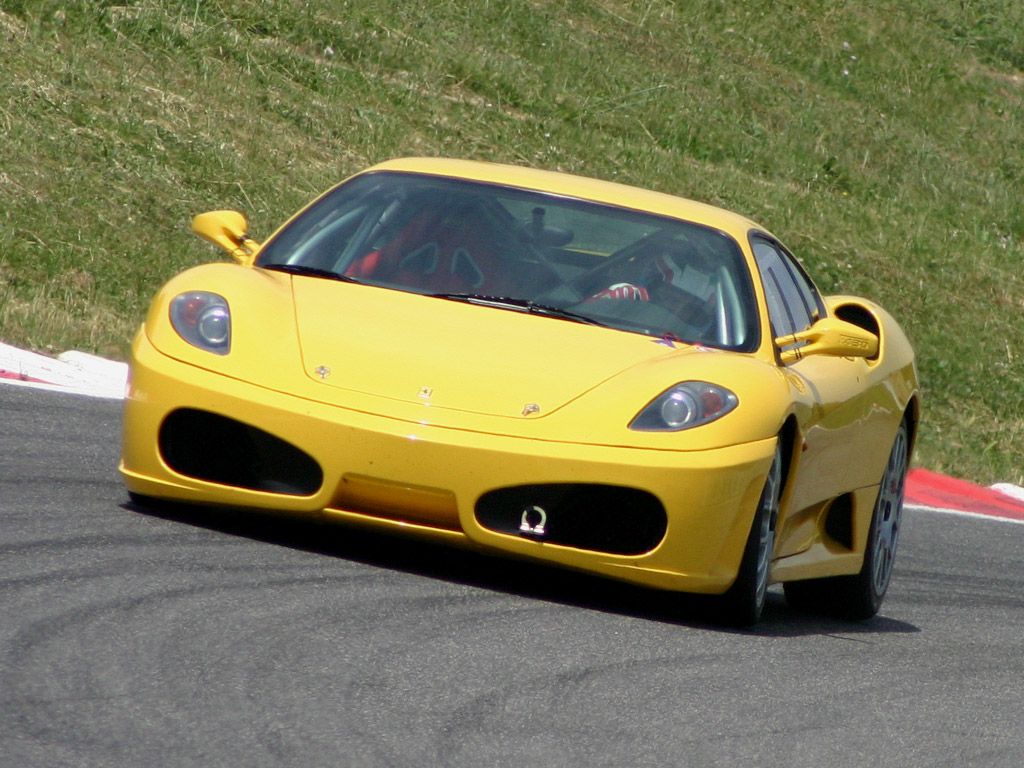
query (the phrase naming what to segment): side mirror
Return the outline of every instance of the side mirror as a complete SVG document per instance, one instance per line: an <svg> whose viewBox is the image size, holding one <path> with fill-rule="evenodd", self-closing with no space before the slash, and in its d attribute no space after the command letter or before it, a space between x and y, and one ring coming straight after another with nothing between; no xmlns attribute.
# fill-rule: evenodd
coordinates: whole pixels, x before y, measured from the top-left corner
<svg viewBox="0 0 1024 768"><path fill-rule="evenodd" d="M255 253L261 245L248 237L248 223L245 216L239 212L223 210L203 213L194 217L191 226L194 233L227 251L236 262L249 267L253 262Z"/></svg>
<svg viewBox="0 0 1024 768"><path fill-rule="evenodd" d="M780 351L782 362L788 364L809 356L822 354L836 356L870 358L877 356L879 348L879 340L878 336L858 326L834 317L828 317L815 322L808 330L778 338L775 342Z"/></svg>

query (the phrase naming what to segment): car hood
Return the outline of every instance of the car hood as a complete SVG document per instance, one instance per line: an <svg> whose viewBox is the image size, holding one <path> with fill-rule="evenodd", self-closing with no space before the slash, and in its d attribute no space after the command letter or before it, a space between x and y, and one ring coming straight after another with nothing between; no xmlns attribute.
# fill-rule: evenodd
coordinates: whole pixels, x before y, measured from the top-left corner
<svg viewBox="0 0 1024 768"><path fill-rule="evenodd" d="M658 339L515 311L470 304L374 287L295 277L292 286L301 357L306 375L323 386L444 409L512 418L543 418L624 370L674 352Z"/></svg>
<svg viewBox="0 0 1024 768"><path fill-rule="evenodd" d="M159 290L146 316L145 333L156 349L171 359L257 387L249 394L260 403L260 390L411 424L472 432L485 432L550 442L690 451L710 449L774 436L793 405L789 378L773 363L756 356L670 343L652 337L500 309L476 306L397 291L215 262L195 267L171 279ZM672 384L687 380L711 381L734 391L741 405L722 419L698 428L676 432L642 432L627 429L639 410ZM168 307L175 296L197 289L221 294L232 309L231 353L214 355L187 342L172 328Z"/></svg>

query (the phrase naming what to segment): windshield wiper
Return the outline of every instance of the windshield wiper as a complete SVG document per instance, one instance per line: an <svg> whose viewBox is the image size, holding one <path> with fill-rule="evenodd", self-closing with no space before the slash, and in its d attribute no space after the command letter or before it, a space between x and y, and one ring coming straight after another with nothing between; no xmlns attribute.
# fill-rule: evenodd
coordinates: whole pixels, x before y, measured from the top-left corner
<svg viewBox="0 0 1024 768"><path fill-rule="evenodd" d="M459 301L484 306L521 311L540 316L557 318L585 324L606 327L604 323L591 317L562 308L535 302L527 299L513 297L468 293L433 293L431 297L454 301Z"/></svg>
<svg viewBox="0 0 1024 768"><path fill-rule="evenodd" d="M260 267L267 270L278 271L294 275L319 277L336 280L344 282L360 283L361 281L343 274L321 268L292 264L261 264Z"/></svg>

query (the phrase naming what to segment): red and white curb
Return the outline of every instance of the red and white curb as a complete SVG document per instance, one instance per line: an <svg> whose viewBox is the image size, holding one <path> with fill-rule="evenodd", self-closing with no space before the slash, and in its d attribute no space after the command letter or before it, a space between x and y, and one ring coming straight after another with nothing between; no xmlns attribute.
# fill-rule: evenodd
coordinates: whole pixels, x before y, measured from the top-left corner
<svg viewBox="0 0 1024 768"><path fill-rule="evenodd" d="M70 351L53 358L0 343L0 383L113 399L123 399L128 375L128 365L80 352ZM1006 483L985 487L916 467L909 472L906 485L906 506L924 510L994 519L1024 524L1024 488Z"/></svg>
<svg viewBox="0 0 1024 768"><path fill-rule="evenodd" d="M987 487L920 468L913 468L907 476L905 500L907 506L947 513L994 519L1024 524L1024 488L1008 483L1000 483Z"/></svg>
<svg viewBox="0 0 1024 768"><path fill-rule="evenodd" d="M0 383L112 399L123 399L128 373L128 364L112 361L82 352L72 351L62 353L55 358L22 350L0 342Z"/></svg>

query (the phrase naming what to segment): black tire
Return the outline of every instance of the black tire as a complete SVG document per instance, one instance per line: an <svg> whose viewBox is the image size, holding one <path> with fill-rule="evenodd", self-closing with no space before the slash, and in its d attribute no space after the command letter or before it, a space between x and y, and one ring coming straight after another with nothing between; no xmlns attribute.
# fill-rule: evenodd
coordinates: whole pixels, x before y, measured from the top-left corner
<svg viewBox="0 0 1024 768"><path fill-rule="evenodd" d="M751 526L736 580L727 592L720 597L721 615L728 623L738 626L750 626L757 623L761 618L766 600L771 558L774 549L776 525L783 484L782 479L782 447L778 443Z"/></svg>
<svg viewBox="0 0 1024 768"><path fill-rule="evenodd" d="M891 577L900 531L905 481L909 463L909 429L905 419L896 433L873 513L862 568L857 575L789 582L784 585L787 602L791 607L811 612L835 614L854 620L866 620L877 614L885 597Z"/></svg>

